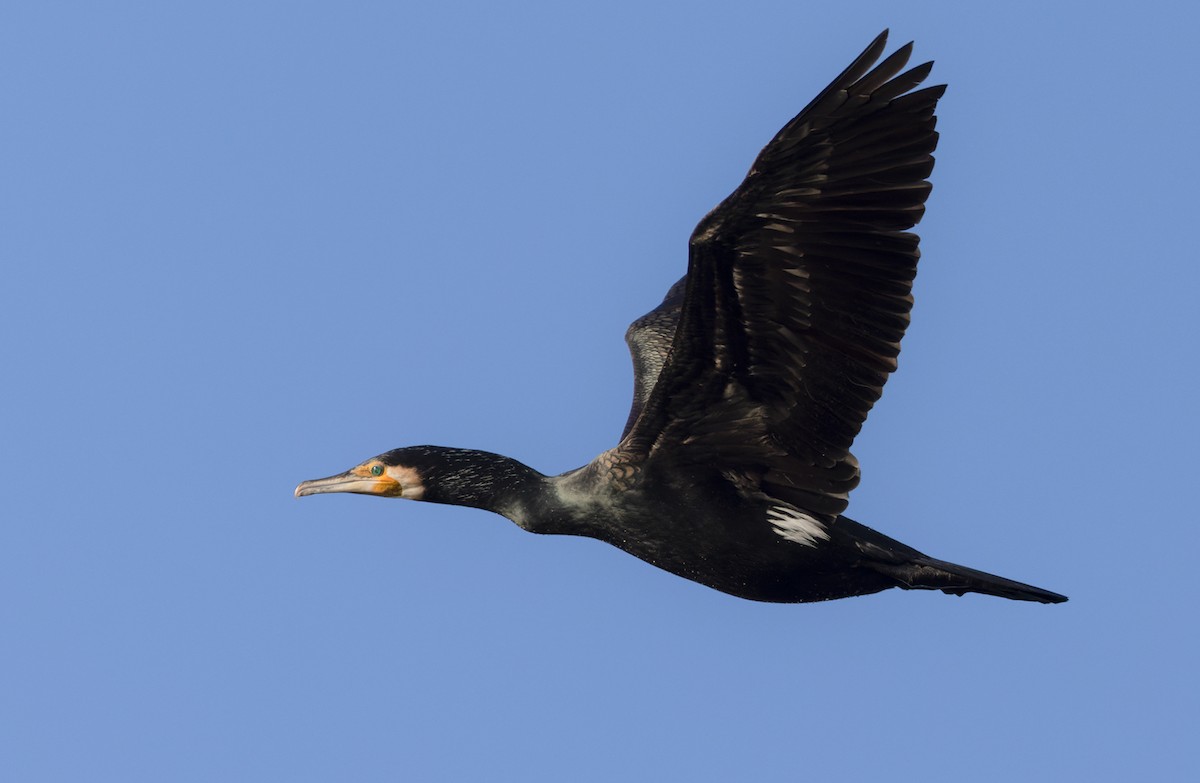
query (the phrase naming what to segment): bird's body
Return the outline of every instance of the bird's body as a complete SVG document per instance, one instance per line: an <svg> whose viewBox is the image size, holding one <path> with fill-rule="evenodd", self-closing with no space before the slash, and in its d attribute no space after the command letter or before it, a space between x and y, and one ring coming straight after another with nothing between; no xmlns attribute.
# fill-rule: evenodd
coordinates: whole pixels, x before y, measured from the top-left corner
<svg viewBox="0 0 1200 783"><path fill-rule="evenodd" d="M987 593L1022 600L1060 602L1061 595L932 558L841 515L860 474L850 446L893 369L912 303L911 288L918 256L916 236L906 232L922 215L936 142L934 110L944 86L912 91L928 74L930 63L900 74L912 45L904 47L872 69L885 44L886 32L766 146L741 186L700 222L691 238L688 274L669 291L662 304L632 324L626 336L636 370L633 406L619 444L578 470L549 477L505 456L470 450L423 446L395 449L334 477L302 483L296 493L355 492L477 507L500 513L530 532L596 537L672 573L736 596L762 601L806 602L873 593L892 587Z"/></svg>

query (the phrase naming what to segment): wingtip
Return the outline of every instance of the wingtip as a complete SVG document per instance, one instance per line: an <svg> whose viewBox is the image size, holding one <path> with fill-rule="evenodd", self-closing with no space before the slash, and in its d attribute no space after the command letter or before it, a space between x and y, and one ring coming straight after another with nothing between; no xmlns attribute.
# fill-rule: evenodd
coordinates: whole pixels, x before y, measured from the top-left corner
<svg viewBox="0 0 1200 783"><path fill-rule="evenodd" d="M890 31L886 28L877 36L876 36L860 56L861 58L869 54L871 63L877 60L886 47Z"/></svg>

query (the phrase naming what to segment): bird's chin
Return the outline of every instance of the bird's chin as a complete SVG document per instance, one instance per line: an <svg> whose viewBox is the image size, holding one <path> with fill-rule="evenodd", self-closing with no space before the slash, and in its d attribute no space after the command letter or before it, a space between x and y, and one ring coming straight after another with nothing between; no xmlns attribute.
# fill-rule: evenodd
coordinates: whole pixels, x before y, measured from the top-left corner
<svg viewBox="0 0 1200 783"><path fill-rule="evenodd" d="M383 496L393 496L398 494L399 487L395 481L389 478L369 478L351 474L340 474L331 477L301 482L296 488L294 493L296 497L327 493L352 493Z"/></svg>

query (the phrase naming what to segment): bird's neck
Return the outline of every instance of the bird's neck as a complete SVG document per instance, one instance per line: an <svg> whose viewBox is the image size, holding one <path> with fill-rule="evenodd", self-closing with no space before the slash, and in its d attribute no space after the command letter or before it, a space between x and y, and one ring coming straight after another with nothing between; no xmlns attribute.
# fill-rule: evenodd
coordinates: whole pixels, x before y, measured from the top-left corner
<svg viewBox="0 0 1200 783"><path fill-rule="evenodd" d="M436 459L421 471L424 493L421 499L426 501L479 508L501 514L525 528L532 509L542 502L547 492L548 480L545 475L512 458L490 452L444 447L425 447L436 450Z"/></svg>

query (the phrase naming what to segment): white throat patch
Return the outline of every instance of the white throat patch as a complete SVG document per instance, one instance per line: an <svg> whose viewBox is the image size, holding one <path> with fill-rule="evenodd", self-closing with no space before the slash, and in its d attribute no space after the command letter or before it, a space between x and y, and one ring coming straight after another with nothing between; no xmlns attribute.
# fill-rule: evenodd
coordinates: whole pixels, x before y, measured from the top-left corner
<svg viewBox="0 0 1200 783"><path fill-rule="evenodd" d="M828 541L830 537L824 525L814 517L798 510L793 507L780 505L770 508L767 512L767 519L771 524L775 533L786 539L806 546L815 547L819 541Z"/></svg>

